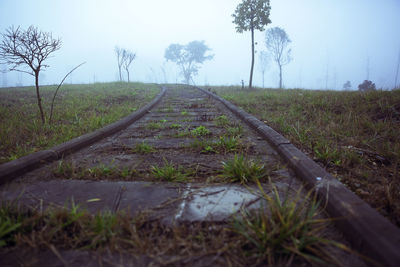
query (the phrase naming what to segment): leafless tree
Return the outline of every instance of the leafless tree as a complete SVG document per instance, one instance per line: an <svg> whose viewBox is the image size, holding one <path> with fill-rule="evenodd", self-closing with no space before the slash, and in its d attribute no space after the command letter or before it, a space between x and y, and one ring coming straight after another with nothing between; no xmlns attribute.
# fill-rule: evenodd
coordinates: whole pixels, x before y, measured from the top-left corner
<svg viewBox="0 0 400 267"><path fill-rule="evenodd" d="M279 87L282 88L282 66L286 65L292 60L291 53L291 49L288 49L288 46L291 41L288 36L284 30L278 27L270 28L266 33L266 40L265 38L266 45L274 60L278 64L279 70L279 76L280 78Z"/></svg>
<svg viewBox="0 0 400 267"><path fill-rule="evenodd" d="M130 82L130 78L129 69L130 65L135 58L136 58L136 54L129 51L125 49L122 49L122 63L123 67L127 73L127 78L129 83Z"/></svg>
<svg viewBox="0 0 400 267"><path fill-rule="evenodd" d="M397 64L397 66L395 78L394 88L396 89L397 87L398 76L400 67L400 50L399 52Z"/></svg>
<svg viewBox="0 0 400 267"><path fill-rule="evenodd" d="M0 60L4 63L10 66L10 71L16 71L30 74L35 77L35 81L37 100L43 125L45 122L45 115L42 106L39 85L39 74L41 70L49 66L44 64L44 61L54 52L60 49L61 45L61 39L53 39L53 38L51 33L43 32L39 31L36 27L31 26L26 30L21 29L18 27L10 26L3 35L2 33L3 39L0 45ZM23 69L27 67L31 69L27 71Z"/></svg>
<svg viewBox="0 0 400 267"><path fill-rule="evenodd" d="M117 45L114 49L115 53L117 57L117 61L118 65L119 75L120 81L122 81L122 75L121 70L123 63L123 51L124 51L123 49L118 47Z"/></svg>
<svg viewBox="0 0 400 267"><path fill-rule="evenodd" d="M264 89L264 83L265 73L270 61L269 54L265 51L260 51L259 56L259 69L262 75L262 86Z"/></svg>

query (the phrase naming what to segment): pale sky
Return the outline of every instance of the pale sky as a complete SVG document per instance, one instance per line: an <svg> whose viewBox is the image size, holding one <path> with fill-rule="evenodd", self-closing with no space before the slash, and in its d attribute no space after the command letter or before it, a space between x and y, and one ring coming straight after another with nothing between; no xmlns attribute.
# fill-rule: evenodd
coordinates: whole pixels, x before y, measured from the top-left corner
<svg viewBox="0 0 400 267"><path fill-rule="evenodd" d="M46 62L51 66L42 73L41 83L46 84L58 83L69 70L83 61L88 62L76 71L68 81L74 83L108 82L117 80L118 72L114 49L116 45L136 52L137 58L131 65L131 79L135 81L165 83L161 69L164 64L167 74L167 82L182 82L178 69L173 63L165 63L164 51L172 43L185 44L194 40L204 40L206 45L211 48L214 59L205 63L194 80L199 85L239 85L242 79L247 83L249 79L251 48L250 34L246 32L242 34L236 33L231 16L240 0L58 0L0 0L0 29L2 33L11 25L19 26L26 28L33 25L62 39L62 47ZM284 68L283 81L286 88L329 89L341 89L346 81L350 80L354 90L364 80L369 78L380 88L393 88L400 49L400 0L271 0L271 23L266 28L278 26L285 29L291 40L293 61ZM14 86L18 83L31 86L34 82L33 77L24 74L8 73L0 76L0 85ZM270 62L265 75L265 86L277 88L279 80L275 62ZM256 32L257 51L265 50L265 32ZM254 80L255 85L262 86L262 81L256 57Z"/></svg>

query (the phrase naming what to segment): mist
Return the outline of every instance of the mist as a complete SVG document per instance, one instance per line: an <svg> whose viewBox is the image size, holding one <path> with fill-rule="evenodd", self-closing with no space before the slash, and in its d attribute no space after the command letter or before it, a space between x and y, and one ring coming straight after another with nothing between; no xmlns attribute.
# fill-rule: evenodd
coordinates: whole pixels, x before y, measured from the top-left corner
<svg viewBox="0 0 400 267"><path fill-rule="evenodd" d="M137 56L131 66L131 80L140 82L171 83L179 83L183 80L176 65L165 61L164 56L165 49L172 43L186 44L194 40L204 40L206 45L212 49L213 59L204 63L194 81L198 85L240 85L242 80L248 83L251 59L251 41L249 32L237 33L233 21L232 15L240 0L167 0L116 0L112 1L100 0L75 0L63 1L41 0L0 0L0 30L2 34L10 25L19 26L25 29L32 25L36 26L42 31L51 32L54 37L60 37L62 41L62 48L53 54L46 62L50 67L40 73L40 84L58 84L66 73L81 62L88 62L67 78L67 83L87 83L117 81L119 78L116 57L114 51L115 45L133 51ZM395 85L396 70L400 53L400 1L396 0L337 0L333 1L321 0L271 0L271 23L266 28L278 26L284 29L291 40L292 55L293 59L283 70L284 88L326 89L342 89L345 82L350 80L353 90L366 79L373 81L379 89L392 89ZM35 80L30 75L14 72L9 72L0 75L0 86L33 85ZM265 87L277 88L279 81L278 70L274 62L270 61L265 74ZM265 49L265 32L256 31L255 36L257 53ZM256 59L253 85L262 86L262 78L256 53Z"/></svg>

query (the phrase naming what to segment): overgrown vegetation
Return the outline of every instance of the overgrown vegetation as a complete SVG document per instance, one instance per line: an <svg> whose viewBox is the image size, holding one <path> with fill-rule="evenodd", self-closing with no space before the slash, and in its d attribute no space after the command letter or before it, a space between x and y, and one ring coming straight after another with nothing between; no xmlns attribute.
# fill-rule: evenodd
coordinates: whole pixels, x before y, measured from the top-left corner
<svg viewBox="0 0 400 267"><path fill-rule="evenodd" d="M38 114L35 92L32 87L16 88L0 88L0 164L39 150L48 148L99 128L117 120L136 110L147 103L159 93L159 88L155 85L136 83L97 83L84 85L64 85L55 101L55 105L52 125L43 125ZM52 86L41 87L43 106L46 112L56 87Z"/></svg>
<svg viewBox="0 0 400 267"><path fill-rule="evenodd" d="M273 89L265 90L257 89L250 91L244 91L237 87L219 87L214 89L223 97L251 113L282 134L298 147L317 161L352 190L400 227L400 90L390 91L353 92L296 90L277 90Z"/></svg>

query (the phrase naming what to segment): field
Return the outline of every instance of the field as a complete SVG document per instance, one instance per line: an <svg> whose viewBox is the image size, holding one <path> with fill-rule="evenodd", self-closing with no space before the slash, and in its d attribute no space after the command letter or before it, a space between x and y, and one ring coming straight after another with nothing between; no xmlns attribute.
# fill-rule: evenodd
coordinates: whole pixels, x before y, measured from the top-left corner
<svg viewBox="0 0 400 267"><path fill-rule="evenodd" d="M400 226L400 90L390 91L378 91L366 93L353 92L297 90L255 89L250 91L241 89L237 87L212 87L218 94L254 115L283 135L336 177L350 189L398 226Z"/></svg>
<svg viewBox="0 0 400 267"><path fill-rule="evenodd" d="M134 83L95 83L97 84L74 85L65 85L60 89L54 105L53 123L42 126L40 119L34 87L12 88L0 88L0 164L20 157L36 151L42 150L102 127L125 116L146 104L158 94L160 90L157 85ZM55 90L56 86L45 86L41 88L42 102L48 119L51 101Z"/></svg>

